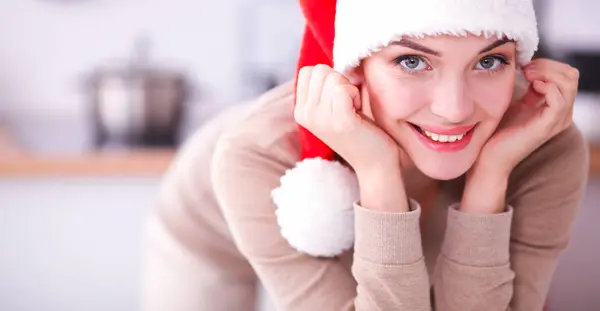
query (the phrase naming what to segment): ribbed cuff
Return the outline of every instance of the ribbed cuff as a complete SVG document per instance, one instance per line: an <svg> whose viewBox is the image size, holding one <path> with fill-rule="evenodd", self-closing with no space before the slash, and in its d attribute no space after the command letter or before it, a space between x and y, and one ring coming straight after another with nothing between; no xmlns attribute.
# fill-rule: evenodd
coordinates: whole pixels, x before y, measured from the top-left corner
<svg viewBox="0 0 600 311"><path fill-rule="evenodd" d="M414 263L423 257L423 253L421 241L420 226L419 222L421 213L420 205L415 200L410 200L409 205L410 211L397 213L375 211L364 208L357 203L354 205L355 215L355 251L354 255L363 260L384 265L405 265Z"/></svg>
<svg viewBox="0 0 600 311"><path fill-rule="evenodd" d="M442 248L443 255L449 259L463 265L489 267L504 265L509 262L509 250L511 226L513 211L512 207L508 206L505 212L496 214L488 214L468 213L459 211L459 202L449 207L446 232Z"/></svg>

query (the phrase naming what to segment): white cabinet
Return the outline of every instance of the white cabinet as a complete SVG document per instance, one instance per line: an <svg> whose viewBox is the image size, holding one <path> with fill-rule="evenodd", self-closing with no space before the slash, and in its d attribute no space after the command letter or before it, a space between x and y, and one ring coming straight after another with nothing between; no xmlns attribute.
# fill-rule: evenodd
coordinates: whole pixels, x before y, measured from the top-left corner
<svg viewBox="0 0 600 311"><path fill-rule="evenodd" d="M17 180L0 180L0 309L8 311L42 310L47 311L134 311L138 310L138 292L142 253L142 243L144 220L151 208L159 183L158 179L113 178L109 179L65 179Z"/></svg>

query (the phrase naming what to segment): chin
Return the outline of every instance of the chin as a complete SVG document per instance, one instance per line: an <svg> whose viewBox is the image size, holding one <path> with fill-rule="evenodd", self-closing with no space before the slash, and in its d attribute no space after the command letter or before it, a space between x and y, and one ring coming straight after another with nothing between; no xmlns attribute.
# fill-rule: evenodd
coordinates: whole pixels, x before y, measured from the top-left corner
<svg viewBox="0 0 600 311"><path fill-rule="evenodd" d="M469 169L470 165L466 166L462 165L444 165L439 166L431 165L431 163L418 163L422 161L415 161L416 166L422 173L431 178L437 180L452 180L457 178L465 174Z"/></svg>

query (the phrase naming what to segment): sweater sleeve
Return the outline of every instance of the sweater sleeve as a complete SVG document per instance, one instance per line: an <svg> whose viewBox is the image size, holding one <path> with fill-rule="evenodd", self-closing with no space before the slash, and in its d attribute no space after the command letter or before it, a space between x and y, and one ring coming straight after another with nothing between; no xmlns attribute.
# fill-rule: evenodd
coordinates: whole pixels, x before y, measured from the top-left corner
<svg viewBox="0 0 600 311"><path fill-rule="evenodd" d="M238 248L251 264L279 311L302 311L325 310L335 311L350 310L372 311L381 310L429 310L429 291L426 279L418 226L419 209L403 214L383 215L356 206L356 240L355 262L350 270L339 258L316 258L300 253L291 247L281 235L275 212L276 208L270 198L270 193L278 184L281 177L290 164L280 158L273 157L272 153L265 154L253 146L244 146L243 142L225 141L219 143L211 168L214 191Z"/></svg>
<svg viewBox="0 0 600 311"><path fill-rule="evenodd" d="M512 282L514 278L514 271L510 268L509 256L510 231L513 209L509 207L505 212L498 214L485 214L465 213L458 210L458 203L449 208L446 231L440 254L438 258L434 274L434 294L436 311L473 310L506 310L512 294Z"/></svg>
<svg viewBox="0 0 600 311"><path fill-rule="evenodd" d="M545 304L548 291L559 257L565 250L570 240L573 223L587 183L588 161L589 154L585 143L577 130L571 128L542 147L516 168L511 176L507 193L508 208L504 213L492 215L478 215L459 212L454 205L450 208L445 236L434 274L434 285L435 307L437 311L472 310L507 311L541 311Z"/></svg>
<svg viewBox="0 0 600 311"><path fill-rule="evenodd" d="M354 263L352 270L358 284L358 295L356 299L357 310L404 310L427 311L431 310L429 279L423 255L419 223L421 212L420 206L412 199L409 212L397 213L380 212L369 210L357 205L355 207L355 234L356 238L355 243Z"/></svg>

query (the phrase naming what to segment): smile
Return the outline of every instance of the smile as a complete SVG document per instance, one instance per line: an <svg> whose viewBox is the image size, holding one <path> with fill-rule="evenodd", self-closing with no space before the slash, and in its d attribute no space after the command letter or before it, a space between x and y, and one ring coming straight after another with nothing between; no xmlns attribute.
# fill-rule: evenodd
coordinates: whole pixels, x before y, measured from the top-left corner
<svg viewBox="0 0 600 311"><path fill-rule="evenodd" d="M467 133L456 135L446 135L434 133L424 130L422 130L423 133L432 140L438 142L453 142L462 140L466 134Z"/></svg>
<svg viewBox="0 0 600 311"><path fill-rule="evenodd" d="M415 132L422 143L427 147L435 151L442 152L454 152L459 151L467 147L473 135L476 125L458 127L447 129L425 126L421 126L411 123L409 123L414 132Z"/></svg>

